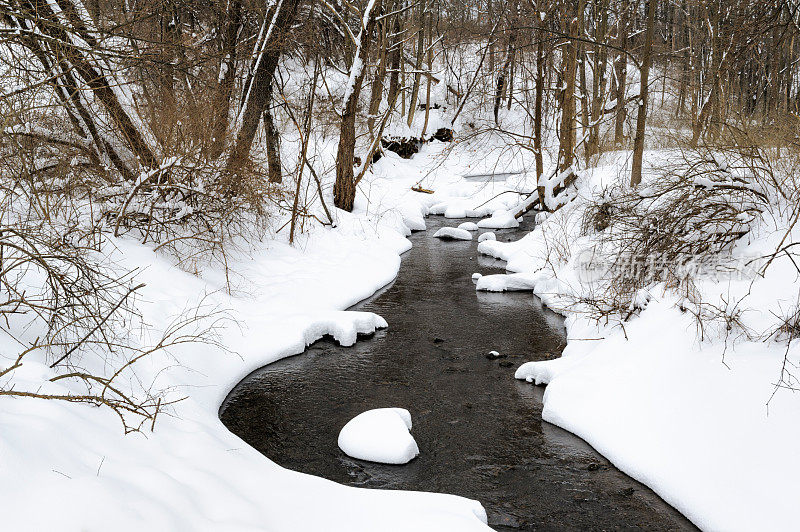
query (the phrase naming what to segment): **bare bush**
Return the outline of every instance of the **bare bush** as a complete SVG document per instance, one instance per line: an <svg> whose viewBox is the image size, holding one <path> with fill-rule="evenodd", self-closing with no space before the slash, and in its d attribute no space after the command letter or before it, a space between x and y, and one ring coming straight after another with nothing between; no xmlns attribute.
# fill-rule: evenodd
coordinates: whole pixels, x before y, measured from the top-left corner
<svg viewBox="0 0 800 532"><path fill-rule="evenodd" d="M657 176L637 190L621 186L607 190L586 208L582 222L583 234L597 234L597 250L595 260L601 260L608 284L590 302L600 317L613 312L628 317L640 306L642 290L656 283L664 283L669 288L690 290L691 279L702 268L707 274L716 267L718 275L725 272L724 261L710 259L731 250L732 246L747 233L768 206L768 198L757 178L750 171L754 165L729 163L735 157L722 151L705 149L682 152L682 160L674 164L665 164L657 170ZM710 313L698 309L698 316Z"/></svg>
<svg viewBox="0 0 800 532"><path fill-rule="evenodd" d="M19 352L6 367L0 369L0 396L26 397L85 403L107 407L118 415L126 432L139 430L148 425L152 428L159 412L176 399L166 390L155 390L135 373L135 365L148 357L187 342L218 344L215 331L224 324L225 316L217 310L203 305L188 310L176 318L153 343L144 340L148 326L143 323L135 304L136 293L145 285L137 281L134 272L115 266L102 251L104 237L98 226L81 213L92 204L80 202L69 192L69 179L62 179L59 185L45 188L42 181L18 178L0 180L0 205L3 215L0 221L0 330L7 339L19 346ZM44 362L53 370L40 382L15 380L15 371L34 358Z"/></svg>

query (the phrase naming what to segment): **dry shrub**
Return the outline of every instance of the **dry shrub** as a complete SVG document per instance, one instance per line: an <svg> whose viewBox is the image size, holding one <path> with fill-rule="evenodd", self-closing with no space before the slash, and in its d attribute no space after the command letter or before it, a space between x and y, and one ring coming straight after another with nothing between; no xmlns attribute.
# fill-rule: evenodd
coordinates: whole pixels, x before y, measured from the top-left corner
<svg viewBox="0 0 800 532"><path fill-rule="evenodd" d="M0 332L8 346L18 345L18 352L5 351L6 363L0 363L0 395L84 403L106 407L118 415L126 432L152 428L159 413L177 398L165 390L155 390L135 369L148 358L188 342L218 344L216 332L226 319L218 310L201 305L185 310L154 339L146 339L151 328L143 322L136 308L135 296L143 286L130 270L111 262L103 251L110 217L96 200L100 190L111 190L106 172L86 158L85 153L71 141L56 143L31 135L8 134L0 146ZM145 191L143 186L141 191L124 193L129 204L147 214L138 221L154 236L174 234L188 219L174 216L169 209L176 207L176 198L159 194L158 186ZM52 370L37 384L15 378L17 368L36 361L48 364ZM146 210L138 200L144 195L149 203ZM201 223L209 217L190 218ZM162 210L159 202L168 203Z"/></svg>
<svg viewBox="0 0 800 532"><path fill-rule="evenodd" d="M602 262L603 280L597 287L598 293L584 301L597 317L619 314L626 318L646 305L647 297L643 290L659 282L674 290L689 289L692 277L702 270L706 272L721 265L718 258L749 232L751 226L768 207L769 200L762 184L752 173L753 164L746 164L740 153L701 149L682 152L677 162L662 165L644 187L637 189L621 186L610 188L586 208L582 222L583 234L597 234L597 251L593 261ZM710 309L702 315L710 315Z"/></svg>

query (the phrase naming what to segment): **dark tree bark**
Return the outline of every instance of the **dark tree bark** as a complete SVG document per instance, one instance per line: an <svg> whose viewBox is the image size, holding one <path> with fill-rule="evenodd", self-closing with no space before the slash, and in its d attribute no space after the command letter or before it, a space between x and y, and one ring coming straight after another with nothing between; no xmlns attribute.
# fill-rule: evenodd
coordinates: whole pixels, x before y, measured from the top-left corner
<svg viewBox="0 0 800 532"><path fill-rule="evenodd" d="M214 118L210 155L213 160L220 157L224 150L226 142L229 124L229 115L236 78L237 43L242 27L242 19L241 0L231 0L223 16L224 19L219 26L222 34L220 72L218 79L219 84L213 100Z"/></svg>
<svg viewBox="0 0 800 532"><path fill-rule="evenodd" d="M536 164L537 184L544 174L542 149L543 141L542 136L543 102L544 90L546 81L544 41L545 41L545 22L540 17L538 23L540 30L537 35L536 60L536 81L535 96L534 119L534 147ZM545 200L544 196L545 192L544 187L538 186L537 188L539 197L540 205L545 205Z"/></svg>
<svg viewBox="0 0 800 532"><path fill-rule="evenodd" d="M407 124L410 128L413 123L414 116L418 106L418 101L421 78L421 72L423 68L424 48L424 36L425 20L426 14L424 10L425 6L421 2L418 22L419 28L417 37L416 56L414 67L416 72L414 78L408 112Z"/></svg>
<svg viewBox="0 0 800 532"><path fill-rule="evenodd" d="M399 82L399 78L402 60L403 50L403 41L401 35L401 28L400 13L393 16L394 22L392 29L393 36L391 44L391 50L389 64L390 72L390 79L387 97L388 101L395 101L400 90ZM395 10L401 4L397 1L393 4Z"/></svg>
<svg viewBox="0 0 800 532"><path fill-rule="evenodd" d="M502 99L507 83L507 78L510 74L511 66L516 38L515 22L513 16L509 14L510 23L507 29L508 39L505 58L498 76L494 102L494 107L493 112L495 124L499 124L499 110L502 104ZM515 9L514 5L511 6Z"/></svg>
<svg viewBox="0 0 800 532"><path fill-rule="evenodd" d="M346 91L342 116L336 163L336 178L334 186L334 203L336 207L348 211L352 211L356 193L353 167L356 136L355 131L355 121L359 97L361 90L368 60L370 47L375 30L377 14L380 10L381 0L372 0L367 9L370 11L364 15L367 20L366 27L359 32L357 47L353 64L350 70L350 77ZM368 160L362 163L367 164Z"/></svg>
<svg viewBox="0 0 800 532"><path fill-rule="evenodd" d="M578 17L582 15L584 0L579 0L578 4L572 11L568 13L565 21L568 38L562 50L562 78L563 88L560 95L561 105L561 119L559 141L559 169L563 172L570 168L574 162L574 153L576 141L575 114L576 116L576 87L578 47L577 43L579 22Z"/></svg>
<svg viewBox="0 0 800 532"><path fill-rule="evenodd" d="M618 146L624 142L624 124L626 116L626 110L627 68L628 58L626 52L628 48L628 31L630 11L630 0L622 0L621 5L621 12L618 24L617 45L619 49L615 66L616 96L616 105L615 126L614 143Z"/></svg>
<svg viewBox="0 0 800 532"><path fill-rule="evenodd" d="M640 92L632 163L631 186L637 186L642 181L642 164L645 135L645 128L647 115L649 74L651 62L653 36L654 32L654 24L657 0L648 0L647 9L646 30L640 77Z"/></svg>
<svg viewBox="0 0 800 532"><path fill-rule="evenodd" d="M388 37L386 29L387 24L386 21L380 21L377 26L379 46L378 57L379 64L373 77L368 115L368 126L370 133L374 139L374 133L375 119L380 109L380 105L382 101L387 69Z"/></svg>
<svg viewBox="0 0 800 532"><path fill-rule="evenodd" d="M265 14L264 33L256 43L253 56L252 78L245 85L244 97L235 139L227 164L227 173L231 180L228 186L228 193L235 195L240 192L240 181L237 177L249 155L259 123L271 100L273 79L280 57L284 49L301 0L278 0Z"/></svg>
<svg viewBox="0 0 800 532"><path fill-rule="evenodd" d="M263 115L268 164L268 181L271 183L282 183L282 166L280 152L280 140L279 133L274 121L273 112L274 98L273 100L274 82L269 88L268 103Z"/></svg>

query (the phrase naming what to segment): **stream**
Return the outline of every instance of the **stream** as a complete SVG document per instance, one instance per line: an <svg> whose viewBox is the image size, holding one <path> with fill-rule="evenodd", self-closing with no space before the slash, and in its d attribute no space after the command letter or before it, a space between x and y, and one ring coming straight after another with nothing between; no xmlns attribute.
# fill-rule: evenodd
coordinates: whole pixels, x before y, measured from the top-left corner
<svg viewBox="0 0 800 532"><path fill-rule="evenodd" d="M477 237L472 241L442 241L431 237L440 226L456 226L462 221L430 216L427 231L412 234L413 249L403 255L400 273L393 283L351 309L376 312L387 320L389 328L360 339L353 347L342 347L327 339L316 342L300 355L276 362L253 372L233 389L219 411L221 420L232 432L283 467L355 486L453 493L480 501L487 510L490 526L497 530L624 530L628 529L673 530L695 529L692 524L647 488L619 471L581 439L541 419L543 388L513 379L515 369L525 361L558 357L566 342L563 318L544 307L530 292L495 293L475 292L472 273L504 273L504 262L476 254ZM405 466L380 465L347 457L337 446L338 433L344 424L362 411L382 407L401 407L410 410L421 455ZM519 229L495 231L499 240L517 240L532 227L529 219ZM491 349L508 356L494 360L485 358Z"/></svg>

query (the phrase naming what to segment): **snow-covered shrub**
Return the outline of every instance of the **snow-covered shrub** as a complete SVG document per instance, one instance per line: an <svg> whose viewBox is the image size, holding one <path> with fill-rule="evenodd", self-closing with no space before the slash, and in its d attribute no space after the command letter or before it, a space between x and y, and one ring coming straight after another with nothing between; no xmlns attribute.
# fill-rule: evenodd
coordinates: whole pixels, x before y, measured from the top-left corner
<svg viewBox="0 0 800 532"><path fill-rule="evenodd" d="M215 342L215 331L223 316L200 307L189 309L151 338L136 309L134 296L145 285L137 281L134 273L110 262L103 246L104 234L81 213L83 206L69 201L69 196L60 192L56 194L21 179L0 179L0 304L0 343L3 353L0 369L0 395L85 403L110 408L120 417L126 432L153 426L158 412L177 399L137 377L136 366L156 353L186 342Z"/></svg>
<svg viewBox="0 0 800 532"><path fill-rule="evenodd" d="M661 282L665 287L682 291L687 300L692 301L692 280L697 270L721 267L719 257L730 251L735 243L750 231L752 225L768 207L769 202L767 194L748 166L740 164L733 168L725 154L708 151L682 152L682 157L675 162L666 163L637 190L623 184L606 190L587 205L582 217L582 233L593 237L594 245L592 261L601 263L605 283L597 284L597 293L586 301L601 316L614 312L628 317L640 308L635 304L638 292ZM713 314L712 309L697 309L698 316ZM736 324L736 318L730 318L727 325Z"/></svg>

